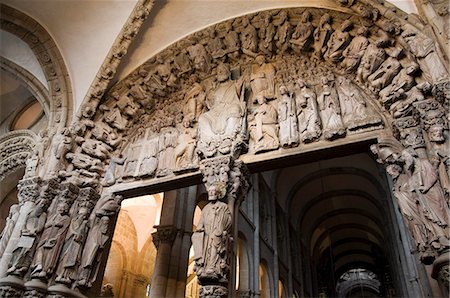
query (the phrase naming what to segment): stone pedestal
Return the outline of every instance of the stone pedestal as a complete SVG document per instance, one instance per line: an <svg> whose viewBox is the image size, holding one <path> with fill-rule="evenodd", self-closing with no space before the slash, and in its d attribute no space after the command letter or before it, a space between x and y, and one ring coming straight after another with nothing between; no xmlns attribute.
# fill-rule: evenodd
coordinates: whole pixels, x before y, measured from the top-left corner
<svg viewBox="0 0 450 298"><path fill-rule="evenodd" d="M8 276L6 277L1 279L0 282L0 297L17 298L22 297L23 293L25 292L25 288L23 280L15 276Z"/></svg>
<svg viewBox="0 0 450 298"><path fill-rule="evenodd" d="M59 284L55 284L57 285L50 286L47 291L48 291L49 295L59 295L65 297L83 298L87 298L84 295L76 291L69 288L64 285Z"/></svg>

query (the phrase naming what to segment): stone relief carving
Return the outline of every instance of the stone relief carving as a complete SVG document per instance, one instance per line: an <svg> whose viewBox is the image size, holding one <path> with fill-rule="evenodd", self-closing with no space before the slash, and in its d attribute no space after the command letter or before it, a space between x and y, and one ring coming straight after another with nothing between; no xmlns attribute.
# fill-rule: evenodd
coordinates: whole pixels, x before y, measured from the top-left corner
<svg viewBox="0 0 450 298"><path fill-rule="evenodd" d="M448 149L448 140L446 140L444 131L448 130L448 122L446 122L444 109L438 102L432 99L415 102L414 104L415 108L420 114L423 125L427 133L428 139L430 143L430 147L428 151L429 158L439 175L441 185L446 193L450 193L450 163Z"/></svg>
<svg viewBox="0 0 450 298"><path fill-rule="evenodd" d="M385 50L381 46L383 45L379 43L374 44L370 43L367 48L362 57L360 65L357 71L357 80L362 83L366 82L368 80L369 76L373 74L381 65L385 59L386 55Z"/></svg>
<svg viewBox="0 0 450 298"><path fill-rule="evenodd" d="M357 36L352 39L347 48L343 51L342 55L344 58L342 62L341 66L346 69L347 72L351 73L357 69L366 50L369 45L369 41L367 37L369 31L368 28L362 26L362 27L358 28L357 32Z"/></svg>
<svg viewBox="0 0 450 298"><path fill-rule="evenodd" d="M175 148L174 152L175 156L175 168L177 172L185 172L183 171L198 169L195 151L197 139L198 134L196 129L191 126L191 122L187 119L183 119L182 125L178 138L178 144Z"/></svg>
<svg viewBox="0 0 450 298"><path fill-rule="evenodd" d="M206 292L220 292L220 297L226 297L228 292L227 287L229 281L230 265L230 259L232 258L233 228L232 228L234 212L238 208L248 189L248 184L247 179L248 173L242 162L234 160L232 155L204 159L201 163L201 170L203 174L203 180L208 193L208 204L203 208L201 218L196 230L192 236L192 241L194 249L195 271L198 277L200 283Z"/></svg>
<svg viewBox="0 0 450 298"><path fill-rule="evenodd" d="M380 106L372 100L379 98L382 105L396 118L412 114L412 103L426 98L430 95L421 64L416 64L409 45L401 34L401 25L378 19L379 15L368 6L352 4L350 8L365 18L379 21L369 27L367 22L326 13L318 13L314 9L258 13L218 24L177 43L144 65L111 91L106 101L100 105L105 113L93 127L88 127L84 134L107 144L98 146L117 152L105 157L106 150L98 149L95 165L79 163L76 171L81 172L79 167L89 168L104 167L112 156L128 156L123 165L112 163L119 181L123 179L166 176L182 172L189 162L180 162L183 158L192 159L192 169L196 169L197 155L210 157L224 154L233 149L229 142L233 133L227 132L225 136L218 128L224 125L231 129L240 118L239 142L246 143L247 133L250 138L250 150L254 152L255 123L251 119L256 110L252 103L259 93L264 94L265 100L278 114L278 108L286 100L278 90L284 84L296 101L295 109L298 116L312 116L301 120L297 117L299 141L304 143L333 139L344 135L346 131L350 134L381 128L383 124L376 110ZM148 139L158 139L158 145L153 144L147 156L143 153L145 146L124 142L122 129L138 123L140 127L152 127L153 132L148 134ZM221 85L230 85L235 84L236 96L226 95L239 100L241 107L236 104L230 105L239 113L239 117L220 116L218 111L228 105L222 102L216 106L211 99L218 94ZM299 103L302 92L294 87L299 79L308 80L310 94L317 94L306 107ZM179 101L176 97L185 99L180 112L167 112L165 108ZM94 155L93 143L83 141L85 155ZM170 129L172 142L166 146L164 136ZM222 63L228 65L227 78L220 75L223 71ZM282 127L282 120L277 117L274 127ZM167 84L173 74L178 84ZM211 120L214 113L219 116L214 126ZM324 89L330 89L331 96L324 96ZM172 59L164 58L172 53L179 53ZM173 155L165 161L166 149ZM319 101L321 109L315 108L315 101ZM93 170L104 178L106 173ZM268 33L273 42L265 41ZM330 121L334 123L335 128L328 128ZM191 123L182 123L187 117ZM81 178L88 173L78 173ZM190 154L195 143L194 155ZM324 85L325 77L330 82ZM156 150L161 153L152 154ZM324 105L326 98L328 106Z"/></svg>
<svg viewBox="0 0 450 298"><path fill-rule="evenodd" d="M268 12L263 16L262 20L262 24L259 27L259 39L260 37L259 49L266 55L270 57L275 50L275 42L276 28L272 20L272 16L270 12Z"/></svg>
<svg viewBox="0 0 450 298"><path fill-rule="evenodd" d="M296 98L295 96L297 114L299 130L300 134L300 139L305 143L311 142L319 138L321 134L321 123L320 119L318 106L315 92L310 88L307 85L304 81L300 79L297 84L300 89L296 93Z"/></svg>
<svg viewBox="0 0 450 298"><path fill-rule="evenodd" d="M22 228L17 246L13 252L8 271L7 270L8 275L15 275L21 277L23 277L28 270L32 262L33 256L33 252L35 251L40 233L43 231L46 219L47 219L47 210L52 200L55 195L53 186L55 187L54 183L50 183L42 187L39 198L34 209L27 215L24 228Z"/></svg>
<svg viewBox="0 0 450 298"><path fill-rule="evenodd" d="M12 233L15 225L19 216L20 207L16 204L15 204L10 207L8 217L6 218L6 222L5 226L0 234L0 255L3 255L4 252L9 240Z"/></svg>
<svg viewBox="0 0 450 298"><path fill-rule="evenodd" d="M297 117L295 101L292 97L286 86L280 86L279 90L280 92L280 100L278 106L279 137L280 143L284 148L297 146L299 142L299 131L297 121Z"/></svg>
<svg viewBox="0 0 450 298"><path fill-rule="evenodd" d="M292 25L290 24L289 17L286 11L283 10L279 12L278 19L278 25L276 34L274 38L276 41L276 46L278 54L282 54L289 50L289 43L288 43L291 37L292 33Z"/></svg>
<svg viewBox="0 0 450 298"><path fill-rule="evenodd" d="M199 132L199 141L197 145L197 149L200 155L207 157L211 157L218 153L223 154L227 154L233 151L234 144L236 139L242 138L242 130L245 128L243 124L245 109L245 104L241 98L242 94L241 86L243 85L241 81L235 82L228 80L230 76L230 71L228 66L224 64L220 64L217 68L217 84L213 89L207 101L208 111L200 115L198 122Z"/></svg>
<svg viewBox="0 0 450 298"><path fill-rule="evenodd" d="M349 132L368 127L381 125L382 122L380 117L374 110L374 109L365 102L364 98L368 96L365 94L347 78L343 77L338 77L338 90L342 115L343 122L349 131Z"/></svg>
<svg viewBox="0 0 450 298"><path fill-rule="evenodd" d="M67 184L62 186L56 198L54 210L49 212L47 219L36 247L36 251L34 257L31 267L31 278L38 278L46 281L52 274L56 268L58 260L70 222L69 210L78 192L78 189L72 185Z"/></svg>
<svg viewBox="0 0 450 298"><path fill-rule="evenodd" d="M89 229L89 216L95 203L98 199L99 195L91 188L85 188L80 190L79 195L75 204L77 205L73 214L61 252L61 256L57 270L57 276L55 280L57 283L61 283L70 286L77 280L78 272L78 266L80 265L82 256L83 246L86 240Z"/></svg>
<svg viewBox="0 0 450 298"><path fill-rule="evenodd" d="M448 73L442 61L436 51L435 43L433 39L432 39L409 24L405 24L403 27L403 31L402 36L408 45L410 50L414 55L416 57L421 69L425 72L425 75L429 81L436 83L444 79L448 79Z"/></svg>
<svg viewBox="0 0 450 298"><path fill-rule="evenodd" d="M40 140L33 132L20 130L10 132L4 135L0 139L0 180L4 179L7 175L21 167L26 166L26 174L28 178L36 174L37 169L40 165L39 162L35 156L36 154L35 150L40 149L41 145L38 145Z"/></svg>
<svg viewBox="0 0 450 298"><path fill-rule="evenodd" d="M441 247L440 241L446 242L444 238L437 237L435 224L426 217L427 210L416 191L417 186L412 175L411 167L414 163L414 157L411 155L416 153L407 149L403 149L401 145L382 145L374 145L370 148L379 157L378 162L385 164L387 168L387 172L391 175L394 181L394 185L393 192L398 201L399 206L407 225L416 244L416 248L420 255L422 261L427 264L431 264L435 258L436 254L432 247L436 246Z"/></svg>
<svg viewBox="0 0 450 298"><path fill-rule="evenodd" d="M387 108L398 100L403 98L409 90L413 88L415 84L415 77L418 70L418 66L414 63L405 68L401 69L399 73L393 78L392 83L383 89L379 92L381 103Z"/></svg>
<svg viewBox="0 0 450 298"><path fill-rule="evenodd" d="M345 135L345 130L341 116L341 111L338 94L334 86L334 78L322 77L322 87L317 99L321 117L321 121L323 128L323 134L325 138L330 140Z"/></svg>
<svg viewBox="0 0 450 298"><path fill-rule="evenodd" d="M258 52L258 34L256 29L251 23L248 17L243 17L241 22L243 27L242 31L240 35L241 44L242 48L242 52L247 55L255 58Z"/></svg>
<svg viewBox="0 0 450 298"><path fill-rule="evenodd" d="M254 101L257 97L261 96L269 100L274 98L275 94L275 69L272 63L266 63L263 55L258 55L255 60L256 63L252 65L251 73L250 78L250 83Z"/></svg>
<svg viewBox="0 0 450 298"><path fill-rule="evenodd" d="M50 150L47 155L48 160L46 170L47 174L44 177L48 178L54 177L59 175L59 171L63 170L67 167L66 154L70 152L74 144L72 134L68 128L64 128L53 136L52 142L50 146Z"/></svg>
<svg viewBox="0 0 450 298"><path fill-rule="evenodd" d="M278 132L278 121L277 110L272 105L268 103L264 95L260 94L256 96L257 104L254 110L248 115L248 119L250 139L250 150L256 153L276 149L279 147Z"/></svg>
<svg viewBox="0 0 450 298"><path fill-rule="evenodd" d="M379 91L387 87L391 83L395 76L399 73L401 69L401 65L399 61L393 57L390 57L384 61L377 70L368 77L368 81L369 81L371 86L374 91Z"/></svg>
<svg viewBox="0 0 450 298"><path fill-rule="evenodd" d="M96 279L103 251L108 242L111 238L112 234L110 227L111 217L116 215L123 197L111 195L106 195L99 200L93 210L89 219L89 225L90 229L81 255L80 266L76 286L81 287L91 287L94 280Z"/></svg>
<svg viewBox="0 0 450 298"><path fill-rule="evenodd" d="M208 190L208 199L209 203L203 208L201 218L193 237L193 243L195 248L196 272L199 278L203 281L226 281L229 268L228 267L229 261L227 258L227 252L230 248L230 238L232 222L232 218L230 209L228 205L220 200L225 197L226 191L226 185L217 183L217 185L210 186Z"/></svg>
<svg viewBox="0 0 450 298"><path fill-rule="evenodd" d="M353 30L349 24L369 24L344 14L329 14L317 9L292 9L247 16L215 25L208 35L201 32L177 43L138 69L104 96L107 83L115 70L105 68L101 81L93 87L92 99L82 110L82 120L73 127L74 136L68 130L57 134L48 151L54 152L46 168L38 166L38 172L61 177L79 186L96 185L102 176L107 187L121 180L169 175L177 170L202 165L208 160L243 151L248 133L254 153L278 148L278 134L283 147L296 146L300 143L334 139L343 135L380 127L382 123L375 109L380 102L397 119L422 110L416 104L430 97L431 86L437 95L445 92L435 82L448 76L432 43L416 29L403 25L403 35L398 24L378 21L367 30L362 26ZM429 248L441 250L445 247L445 229L449 216L438 206L445 197L445 171L448 179L448 156L444 151L448 136L439 125L426 125L427 117L423 115L422 123L429 134L425 140L417 129L399 128L399 136L405 149L399 151L390 170L395 175L396 198L406 197L402 210L415 232L420 251L433 255ZM104 208L96 207L89 221L90 230L83 254L91 256L75 261L82 266L78 287L89 287L97 273L100 256L111 236L108 230L110 220L118 206L115 200L108 198ZM235 161L224 166L201 166L212 199L227 204L230 214L234 212L230 199L237 198L242 191L242 175ZM21 276L28 270L37 241L36 236L29 237L15 254L15 268L9 273ZM72 218L78 220L80 226L71 221L61 254L67 256L66 241L85 224L85 211L80 210ZM376 21L381 14L367 5L351 3L349 7L365 18ZM59 268L57 274L61 283L74 283L72 267ZM256 150L258 125L262 136L277 141L261 150ZM201 291L215 293L226 289L206 284ZM213 264L209 273L219 268L221 276L226 276L228 269ZM230 238L222 238L216 250L221 250ZM136 28L130 27L126 38L134 37ZM115 57L123 57L124 49L116 48ZM36 160L31 159L29 169L32 177ZM130 132L133 127L141 127L142 131ZM228 250L218 259L230 257ZM221 196L221 185L225 185L225 195ZM178 53L171 59L164 59L172 53ZM436 69L430 69L431 63L438 63ZM419 67L407 67L416 61ZM258 105L252 106L253 99L259 100ZM179 99L184 99L185 106L181 107ZM253 116L262 120L247 121ZM263 53L269 60L258 58ZM415 205L420 210L410 211ZM42 153L38 152L40 166ZM223 207L221 217L227 213ZM66 256L64 263L71 264ZM285 89L276 92L283 85ZM109 169L104 172L109 161Z"/></svg>
<svg viewBox="0 0 450 298"><path fill-rule="evenodd" d="M320 19L318 27L315 29L314 34L314 53L313 58L318 59L322 59L323 56L327 50L328 49L327 44L330 37L332 33L331 20L331 16L327 13L325 13Z"/></svg>
<svg viewBox="0 0 450 298"><path fill-rule="evenodd" d="M352 21L345 20L341 25L339 29L333 32L327 44L328 49L324 56L325 59L335 63L340 62L343 58L343 53L351 41L351 37L349 31L353 26Z"/></svg>
<svg viewBox="0 0 450 298"><path fill-rule="evenodd" d="M299 53L302 51L309 51L310 48L314 39L314 27L311 22L311 15L309 11L305 11L302 15L300 21L297 25L291 37L290 43L293 50Z"/></svg>

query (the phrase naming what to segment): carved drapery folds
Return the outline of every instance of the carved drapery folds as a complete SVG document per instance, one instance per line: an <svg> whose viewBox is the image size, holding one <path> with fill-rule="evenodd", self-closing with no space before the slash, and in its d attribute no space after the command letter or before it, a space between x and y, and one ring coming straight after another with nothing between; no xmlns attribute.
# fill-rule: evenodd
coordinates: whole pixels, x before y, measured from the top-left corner
<svg viewBox="0 0 450 298"><path fill-rule="evenodd" d="M230 155L222 156L206 159L201 162L201 169L203 176L203 180L208 193L208 203L203 209L199 224L192 237L192 241L194 249L195 269L201 287L200 292L200 297L227 297L230 278L230 266L233 255L234 220L234 214L248 190L247 173L245 165L241 162L236 160Z"/></svg>
<svg viewBox="0 0 450 298"><path fill-rule="evenodd" d="M23 179L19 185L19 194L21 205L25 202L35 202L35 207L26 216L25 223L20 233L18 242L13 252L7 272L8 276L0 281L0 289L6 291L10 286L26 296L31 295L34 290L38 295L54 294L81 296L80 292L92 286L92 282L97 278L98 271L105 247L112 237L112 231L110 223L117 214L122 197L113 195L106 195L101 198L95 189L87 187L81 189L73 184L65 182L61 183L56 179L52 179L41 182L39 178Z"/></svg>
<svg viewBox="0 0 450 298"><path fill-rule="evenodd" d="M362 1L348 1L347 5L355 14L337 13L321 9L297 9L266 11L225 21L180 40L149 60L104 94L114 70L105 68L98 82L83 105L77 122L70 128L42 135L43 150L37 152L37 166L34 170L35 159L29 162L29 177L36 173L45 178L56 178L81 188L79 195L68 212L62 207L58 214L56 203L48 207L43 193L38 200L40 214L34 214L33 220L38 221L42 214L46 219L59 217L65 225L56 227L42 226L36 234L43 234L46 229L54 231L59 258L57 266L50 261L32 261L39 240L23 240L25 265L18 264L10 273L21 277L27 272L43 280L55 277L55 282L69 289L87 289L95 280L103 251L111 239L110 225L119 205L120 198L105 195L95 204L98 195L88 194L90 205L83 199L83 189L97 186L101 180L104 187L137 179L156 179L201 170L210 201L204 209L202 228L195 233L197 272L204 296L226 296L233 231L233 215L247 187L245 166L238 159L241 154L283 153L285 149L301 151L312 143L327 144L335 139L390 127L394 120L399 143L385 159L379 154L386 148L380 145L376 150L396 182L394 192L424 261L429 262L447 246L448 207L447 205L449 172L447 115L443 112L448 106L448 75L436 49L429 37L391 12L382 12ZM119 45L113 51L114 63L118 62L127 50ZM125 39L135 36L137 28L130 25L126 30ZM40 250L45 254L51 245L42 244Z"/></svg>
<svg viewBox="0 0 450 298"><path fill-rule="evenodd" d="M230 140L236 139L253 154L293 147L302 148L303 144L340 138L346 135L382 128L384 124L378 111L386 109L396 118L411 115L413 103L427 98L435 85L449 78L434 46L419 29L398 19L389 20L380 16L378 9L365 3L353 2L345 4L354 11L356 15L345 15L317 9L298 9L261 12L220 23L181 40L145 63L117 85L91 108L87 105L79 122L74 129L76 144L66 156L72 163L65 175L75 184L93 185L103 178L103 186L134 179L163 177L197 170L201 158L233 153ZM289 95L296 106L287 103ZM94 112L97 105L102 112ZM125 132L129 138L122 139ZM430 69L432 63L438 65Z"/></svg>
<svg viewBox="0 0 450 298"><path fill-rule="evenodd" d="M440 254L450 247L450 238L448 230L450 215L448 204L448 193L446 186L448 179L448 168L445 163L447 159L442 146L448 147L448 138L443 134L447 127L442 124L444 120L442 110L438 102L431 100L425 100L415 104L415 116L399 118L394 123L397 130L397 137L400 142L381 142L371 148L378 157L378 161L386 166L388 172L394 180L394 194L397 199L406 223L416 244L417 249L424 263L429 264Z"/></svg>

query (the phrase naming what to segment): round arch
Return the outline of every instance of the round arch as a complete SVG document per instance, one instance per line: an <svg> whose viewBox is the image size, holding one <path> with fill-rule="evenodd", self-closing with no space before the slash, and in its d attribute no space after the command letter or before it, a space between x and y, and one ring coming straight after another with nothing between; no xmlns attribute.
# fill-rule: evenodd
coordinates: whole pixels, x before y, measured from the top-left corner
<svg viewBox="0 0 450 298"><path fill-rule="evenodd" d="M111 155L134 155L133 160L128 161L131 179L151 179L173 174L173 160L160 171L150 168L140 171L139 167L144 160L158 156L145 156L140 148L151 146L152 136L167 134L177 135L183 113L179 113L192 87L190 80L192 74L196 75L203 89L212 89L215 83L215 74L220 63L228 63L231 67L231 80L236 80L247 73L255 65L254 57L261 54L266 56L266 63L275 64L276 74L276 86L286 85L290 91L295 89L298 77L318 78L327 77L335 84L347 84L363 97L368 109L374 112L375 118L368 119L364 124L347 124L347 133L354 139L367 137L371 131L379 130L392 136L392 122L394 111L390 109L393 101L402 101L398 99L387 102L379 96L380 89L393 88L390 84L393 78L386 78L382 83L358 78L359 59L353 67L346 67L341 51L336 53L338 62L329 57L332 50L325 56L314 57L313 47L298 50L287 41L273 46L278 50L268 51L262 44L257 52L247 51L240 41L248 20L255 30L262 30L263 19L271 19L277 31L284 24L290 24L292 32L300 22L304 13L308 12L310 16L306 23L310 22L314 31L319 25L321 16L325 13L329 13L330 35L343 34L349 37L347 45L359 34L361 28L366 28L369 32L366 42L374 49L382 51L384 58L380 63L398 61L398 71L394 76L411 64L416 62L424 69L422 73L426 73L424 61L418 61L414 54L413 45L401 35L405 31L418 34L421 26L412 18L394 9L390 4L371 4L362 1L357 5L339 6L335 8L339 13L332 10L313 8L278 9L259 12L228 20L202 30L182 39L160 52L157 56L150 59L111 88L100 101L85 102L81 108L83 116L78 122L83 123L93 120L95 124L93 128L87 127L80 132L84 138L102 142L115 153ZM204 44L213 44L213 38L224 38L226 32L235 32L238 46L229 52L225 48L216 53ZM322 135L317 142L306 143L302 146L315 149L326 146L329 141L338 143L336 136L326 137ZM249 98L245 98L249 112L256 107ZM427 78L418 74L414 79L414 83L422 81ZM104 167L108 164L108 157L102 157ZM317 86L321 82L306 82L312 86ZM314 69L316 73L301 72ZM112 112L104 114L105 107ZM264 159L266 155L260 154L258 158ZM276 98L281 95L276 90ZM255 159L248 157L249 162ZM379 13L388 11L393 13ZM279 70L285 69L284 73Z"/></svg>

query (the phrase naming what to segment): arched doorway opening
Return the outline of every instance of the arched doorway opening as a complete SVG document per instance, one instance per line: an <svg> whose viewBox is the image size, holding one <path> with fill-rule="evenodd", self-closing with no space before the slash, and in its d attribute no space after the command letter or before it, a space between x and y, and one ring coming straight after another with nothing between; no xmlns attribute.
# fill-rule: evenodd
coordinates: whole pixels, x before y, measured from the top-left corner
<svg viewBox="0 0 450 298"><path fill-rule="evenodd" d="M289 224L293 226L300 243L296 246L299 251L291 252L302 256L300 263L303 268L311 268L311 271L305 270L298 276L307 291L311 291L312 295L331 297L338 296L337 290L343 275L351 270L361 269L361 272L371 272L373 276L377 276L379 294L388 296L395 292L400 293L405 290L404 271L406 267L398 260L405 254L401 246L410 242L406 238L403 245L396 240L398 229L405 229L403 225L396 214L396 206L392 199L387 178L380 170L374 159L366 152L303 164L295 167L282 169L278 174L277 181L278 198L289 217ZM296 178L288 180L287 176ZM295 241L292 236L291 241Z"/></svg>
<svg viewBox="0 0 450 298"><path fill-rule="evenodd" d="M122 202L121 207L116 224L102 282L102 289L104 297L113 294L114 297L148 297L148 288L151 288L151 280L154 268L157 250L153 241L152 233L157 230L153 227L159 225L164 193L127 199Z"/></svg>

